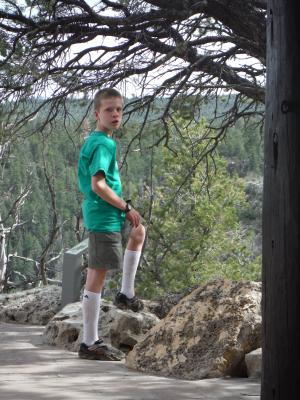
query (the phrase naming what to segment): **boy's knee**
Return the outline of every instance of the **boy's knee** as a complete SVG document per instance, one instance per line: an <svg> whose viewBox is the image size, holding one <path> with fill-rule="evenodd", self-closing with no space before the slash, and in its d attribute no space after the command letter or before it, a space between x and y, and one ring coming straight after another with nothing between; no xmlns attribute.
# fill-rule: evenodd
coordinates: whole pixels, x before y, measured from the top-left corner
<svg viewBox="0 0 300 400"><path fill-rule="evenodd" d="M145 225L140 224L137 228L139 231L141 235L145 236L146 230L144 226Z"/></svg>
<svg viewBox="0 0 300 400"><path fill-rule="evenodd" d="M137 228L138 231L138 235L144 239L145 238L146 230L144 226L145 225L140 224Z"/></svg>
<svg viewBox="0 0 300 400"><path fill-rule="evenodd" d="M137 227L132 229L130 236L133 240L138 241L143 241L145 238L146 231L145 227L141 224Z"/></svg>

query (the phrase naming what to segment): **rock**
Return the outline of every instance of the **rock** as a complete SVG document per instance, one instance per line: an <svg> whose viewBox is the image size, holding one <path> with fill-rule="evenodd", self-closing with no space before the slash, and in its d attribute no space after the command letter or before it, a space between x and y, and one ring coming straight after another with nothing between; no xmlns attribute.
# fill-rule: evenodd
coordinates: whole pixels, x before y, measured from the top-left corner
<svg viewBox="0 0 300 400"><path fill-rule="evenodd" d="M58 346L66 349L72 351L78 351L82 338L81 332L82 328L81 302L77 302L75 303L71 303L67 305L50 320L46 326L43 335L43 339L45 343Z"/></svg>
<svg viewBox="0 0 300 400"><path fill-rule="evenodd" d="M263 349L259 348L245 355L245 361L247 369L247 374L249 378L257 379L261 377L262 356L262 350Z"/></svg>
<svg viewBox="0 0 300 400"><path fill-rule="evenodd" d="M0 321L7 322L28 323L38 325L46 325L51 318L58 312L61 307L61 287L53 286L48 286L46 287L33 289L7 294L0 294Z"/></svg>
<svg viewBox="0 0 300 400"><path fill-rule="evenodd" d="M190 287L185 289L185 290L174 293L170 293L160 298L155 301L144 301L145 306L150 312L155 314L156 315L161 319L165 318L172 308L179 303L181 299L191 293L196 287L197 286L193 287Z"/></svg>
<svg viewBox="0 0 300 400"><path fill-rule="evenodd" d="M105 341L115 347L123 351L128 352L146 332L154 326L159 320L155 315L145 312L135 313L131 311L126 311L118 309L110 302L102 299L99 323L99 332ZM78 351L82 338L82 315L81 302L67 304L61 311L52 318L47 325L43 335L45 343L56 345L72 351Z"/></svg>
<svg viewBox="0 0 300 400"><path fill-rule="evenodd" d="M114 315L114 319L110 327L110 337L112 345L126 352L130 351L134 346L143 336L147 332L155 325L159 322L159 318L158 318L153 314L146 312L135 313L131 311L129 312L122 310L116 309L112 311Z"/></svg>
<svg viewBox="0 0 300 400"><path fill-rule="evenodd" d="M149 331L142 340L138 342L127 356L126 361L126 366L140 371L186 379L194 379L213 378L227 376L246 376L245 354L261 346L261 315L260 311L261 293L261 284L254 282L234 282L227 280L211 282L204 286L200 286L182 300L171 310L169 314Z"/></svg>

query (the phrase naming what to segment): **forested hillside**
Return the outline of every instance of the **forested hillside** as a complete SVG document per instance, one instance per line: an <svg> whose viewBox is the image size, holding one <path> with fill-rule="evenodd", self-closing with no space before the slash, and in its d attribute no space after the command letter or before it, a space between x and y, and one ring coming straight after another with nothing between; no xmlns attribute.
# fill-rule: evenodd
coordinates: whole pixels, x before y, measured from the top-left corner
<svg viewBox="0 0 300 400"><path fill-rule="evenodd" d="M205 128L205 114L211 111L209 106L194 123L188 123L185 114L188 110L176 110L169 140L159 141L162 126L155 119L155 109L140 138L133 139L140 128L142 115L135 115L115 136L118 143L121 172L125 198L131 198L136 208L141 211L148 229L147 243L145 247L138 276L138 291L145 297L151 297L221 276L237 279L245 278L260 279L260 228L262 156L262 142L260 133L253 120L246 125L240 121L229 129L225 138L211 155L199 161L207 148L202 134ZM42 131L11 143L1 157L1 219L6 230L6 252L8 259L5 290L37 284L41 278L40 263L44 259L47 277L59 281L61 277L62 255L65 250L75 245L85 234L82 225L77 226L82 196L78 191L76 178L78 153L88 130L93 128L93 115L88 116L78 129L78 123L86 113L86 103L77 101L70 104L72 118L65 120L59 117ZM16 213L12 207L24 190L28 191L21 204L17 202ZM56 234L54 243L48 246L52 232ZM38 121L34 120L30 122L33 131Z"/></svg>

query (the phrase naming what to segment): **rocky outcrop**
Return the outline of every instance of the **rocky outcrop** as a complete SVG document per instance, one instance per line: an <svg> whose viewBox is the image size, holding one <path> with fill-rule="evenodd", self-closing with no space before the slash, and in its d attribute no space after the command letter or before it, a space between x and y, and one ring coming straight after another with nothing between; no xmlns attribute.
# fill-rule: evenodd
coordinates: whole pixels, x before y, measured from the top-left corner
<svg viewBox="0 0 300 400"><path fill-rule="evenodd" d="M53 286L48 286L48 287L32 289L8 294L0 294L0 321L7 322L28 323L38 325L46 325L51 318L58 312L61 307L61 287Z"/></svg>
<svg viewBox="0 0 300 400"><path fill-rule="evenodd" d="M234 282L225 280L211 282L194 290L174 307L167 316L156 325L138 342L127 356L126 361L127 366L136 370L187 379L194 379L211 378L227 376L246 376L245 354L261 346L261 315L260 311L261 295L261 284L253 282Z"/></svg>
<svg viewBox="0 0 300 400"><path fill-rule="evenodd" d="M99 332L106 342L119 349L125 352L131 350L138 340L140 340L146 332L159 322L159 319L154 315L148 312L135 313L131 311L124 311L117 308L110 302L102 300L99 322ZM77 351L82 340L82 317L81 302L68 304L57 314L51 320L47 325L43 336L46 343L56 345L72 351Z"/></svg>

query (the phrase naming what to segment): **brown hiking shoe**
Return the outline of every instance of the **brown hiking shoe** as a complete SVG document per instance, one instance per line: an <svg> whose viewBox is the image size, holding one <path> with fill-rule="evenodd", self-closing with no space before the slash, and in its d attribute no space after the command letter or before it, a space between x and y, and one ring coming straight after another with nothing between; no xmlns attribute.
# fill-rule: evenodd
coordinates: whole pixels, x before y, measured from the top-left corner
<svg viewBox="0 0 300 400"><path fill-rule="evenodd" d="M121 309L129 309L135 312L138 312L143 310L144 306L143 302L135 296L133 298L129 298L124 294L120 292L118 292L115 298L114 303L115 306Z"/></svg>
<svg viewBox="0 0 300 400"><path fill-rule="evenodd" d="M98 339L93 345L89 346L88 347L85 343L81 343L80 348L78 354L80 358L85 359L95 360L108 361L121 361L125 356L123 352L119 350L105 344L102 339Z"/></svg>

